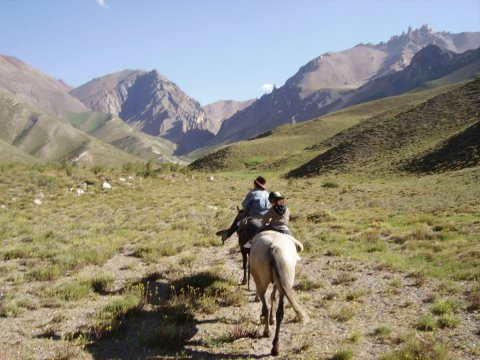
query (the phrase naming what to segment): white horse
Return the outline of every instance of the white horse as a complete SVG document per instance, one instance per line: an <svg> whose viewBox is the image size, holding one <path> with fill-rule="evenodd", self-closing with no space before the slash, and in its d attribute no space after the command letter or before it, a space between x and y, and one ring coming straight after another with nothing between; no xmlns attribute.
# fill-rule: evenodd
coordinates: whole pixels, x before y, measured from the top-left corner
<svg viewBox="0 0 480 360"><path fill-rule="evenodd" d="M257 295L262 302L262 306L261 321L265 324L264 333L266 337L270 336L269 324L273 324L273 311L276 289L279 293L279 300L276 315L276 327L271 354L275 356L279 354L279 335L280 327L284 314L284 296L286 296L297 315L299 322L308 322L308 318L295 296L292 288L294 283L295 272L295 268L298 257L297 250L299 252L303 250L303 246L300 242L289 235L273 231L263 231L256 235L253 240L250 252L250 270L255 282ZM265 295L267 288L271 282L274 286L271 297L271 308L269 313Z"/></svg>

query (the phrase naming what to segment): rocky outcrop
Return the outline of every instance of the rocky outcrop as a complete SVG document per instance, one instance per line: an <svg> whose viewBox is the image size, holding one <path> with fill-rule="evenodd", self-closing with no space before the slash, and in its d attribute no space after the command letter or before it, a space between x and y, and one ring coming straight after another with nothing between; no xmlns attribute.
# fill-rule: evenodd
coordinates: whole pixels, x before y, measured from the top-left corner
<svg viewBox="0 0 480 360"><path fill-rule="evenodd" d="M138 71L124 71L95 79L70 92L71 94L96 111L117 115L128 124L148 134L165 138L177 144L176 155L181 155L203 146L205 142L211 139L216 131L216 125L207 115L198 102L188 96L175 84L163 76L157 71L146 72L137 70Z"/></svg>

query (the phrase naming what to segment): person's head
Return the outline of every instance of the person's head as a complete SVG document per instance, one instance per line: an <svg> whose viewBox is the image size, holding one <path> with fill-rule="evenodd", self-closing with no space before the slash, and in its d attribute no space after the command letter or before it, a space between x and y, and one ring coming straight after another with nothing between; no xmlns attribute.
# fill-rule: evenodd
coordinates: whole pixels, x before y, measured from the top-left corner
<svg viewBox="0 0 480 360"><path fill-rule="evenodd" d="M259 188L265 190L266 180L266 179L261 176L258 176L254 181L254 186L255 188Z"/></svg>
<svg viewBox="0 0 480 360"><path fill-rule="evenodd" d="M274 192L270 192L268 199L271 202L269 203L276 205L274 204L283 205L284 203L284 197L281 193L277 191L272 191Z"/></svg>

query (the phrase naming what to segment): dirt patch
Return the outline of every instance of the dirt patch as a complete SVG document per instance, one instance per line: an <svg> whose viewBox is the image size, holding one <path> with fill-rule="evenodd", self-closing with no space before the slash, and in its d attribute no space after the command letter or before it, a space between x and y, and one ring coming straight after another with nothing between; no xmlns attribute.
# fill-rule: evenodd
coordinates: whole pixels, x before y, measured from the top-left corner
<svg viewBox="0 0 480 360"><path fill-rule="evenodd" d="M195 248L196 260L188 266L178 267L176 257L163 258L158 263L146 265L126 251L116 256L99 269L91 268L83 270L90 273L100 270L114 273L116 281L111 293L76 303L70 308L39 308L14 317L0 318L1 335L0 348L0 359L153 359L176 358L213 359L270 357L272 338L259 337L263 329L259 320L261 304L254 301L253 280L250 291L242 284L241 257L237 249L236 239L231 239L224 247ZM471 284L463 282L456 283L457 291L448 292L436 281L423 279L420 275L396 273L374 264L365 264L339 257L303 255L298 265L296 293L311 319L307 324L296 323L293 309L287 304L280 340L280 358L330 359L339 349L349 349L357 359L378 359L383 355L402 347L409 335L429 339L448 348L451 359L477 359L480 349L480 312L463 310L467 308L465 295ZM166 313L152 302L125 319L121 329L103 338L82 344L79 334L89 326L91 315L106 304L125 283L149 278L150 290L159 298L164 297L169 286L180 278L213 269L221 269L221 275L238 283L236 290L242 294L245 301L239 306L218 306L207 312L192 313L192 319L169 322ZM444 298L455 298L460 304L454 315L458 322L455 327L438 328L429 332L418 329L419 319L424 315L432 316L432 306ZM184 326L182 344L165 344L165 338L158 335L159 331L173 325ZM22 290L25 294L33 290L26 285ZM68 341L66 334L78 334ZM152 273L159 274L158 278L151 278Z"/></svg>

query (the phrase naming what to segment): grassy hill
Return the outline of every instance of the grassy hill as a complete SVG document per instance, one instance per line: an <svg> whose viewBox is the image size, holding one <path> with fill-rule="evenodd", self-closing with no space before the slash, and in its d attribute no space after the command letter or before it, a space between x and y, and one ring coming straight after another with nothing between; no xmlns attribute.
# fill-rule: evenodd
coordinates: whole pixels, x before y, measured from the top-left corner
<svg viewBox="0 0 480 360"><path fill-rule="evenodd" d="M30 155L22 158L27 162L33 157L45 161L52 161L75 160L79 164L88 165L101 164L114 166L129 162L141 160L139 158L122 151L87 134L52 116L45 113L22 102L9 92L0 90L0 138L6 143L14 147L20 152Z"/></svg>
<svg viewBox="0 0 480 360"><path fill-rule="evenodd" d="M29 163L31 164L38 163L41 161L28 154L23 152L14 146L8 143L1 139L0 140L0 163L14 162L25 163Z"/></svg>
<svg viewBox="0 0 480 360"><path fill-rule="evenodd" d="M438 95L411 109L392 116L373 117L348 129L331 139L329 144L332 148L290 172L288 176L296 177L311 176L332 172L357 172L361 171L372 172L379 171L383 172L397 171L413 158L432 151L441 144L477 122L480 114L480 79L476 79L448 92Z"/></svg>
<svg viewBox="0 0 480 360"><path fill-rule="evenodd" d="M190 165L191 169L200 170L217 171L246 170L282 172L286 172L301 165L318 156L333 146L330 139L335 139L336 134L348 134L348 129L367 120L375 122L391 118L401 113L408 111L441 93L447 92L461 85L457 83L446 86L437 86L430 89L369 102L350 107L303 123L283 126L251 139L225 147L199 158Z"/></svg>
<svg viewBox="0 0 480 360"><path fill-rule="evenodd" d="M100 140L110 144L123 151L143 159L151 160L177 162L183 159L173 156L176 145L170 141L157 137L151 136L140 131L136 130L117 117L107 114L95 112L88 112L86 113L71 113L67 114L67 118L74 127L79 129Z"/></svg>
<svg viewBox="0 0 480 360"><path fill-rule="evenodd" d="M421 173L430 172L438 172L450 170L457 170L469 167L473 167L480 164L480 121L477 122L458 133L440 144L434 149L411 160L403 168L408 171Z"/></svg>

